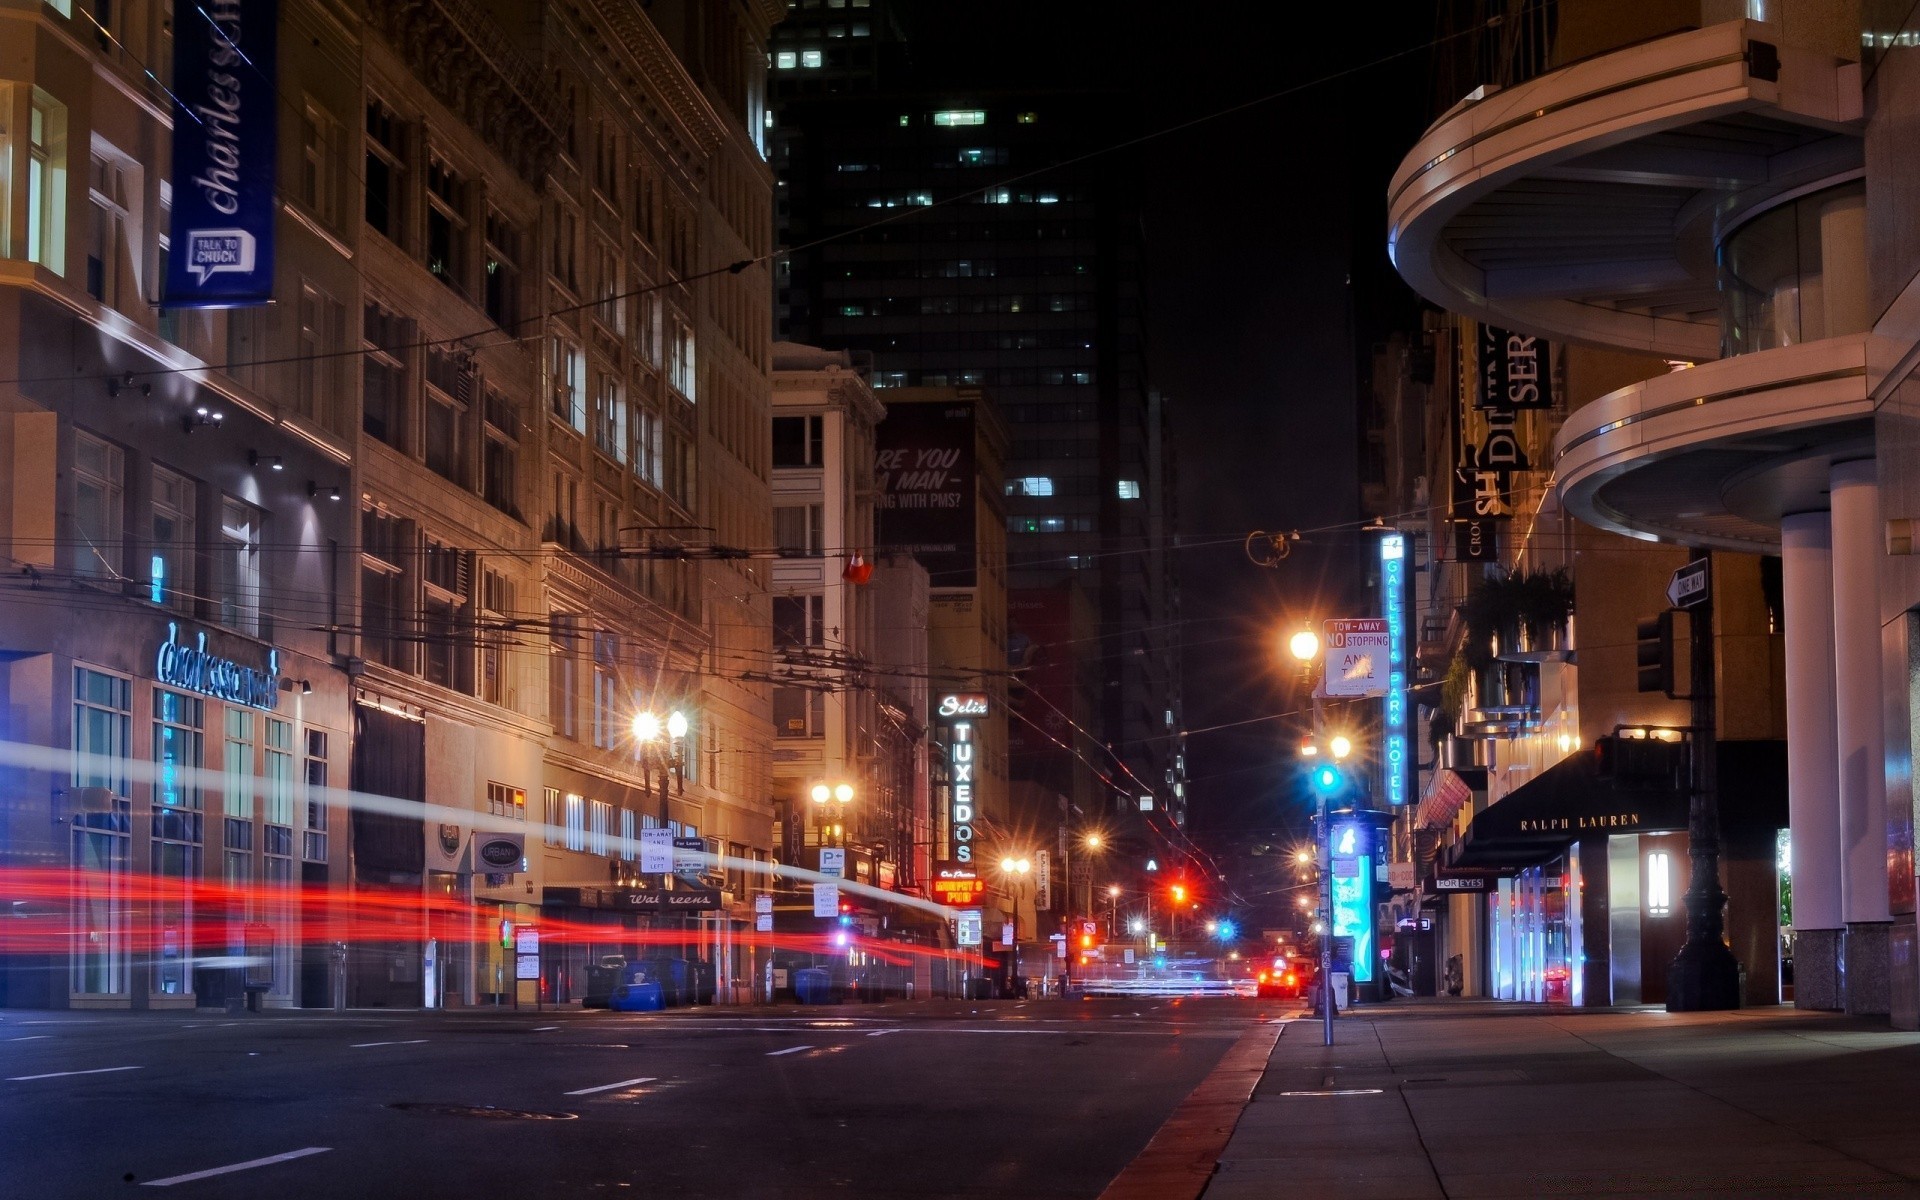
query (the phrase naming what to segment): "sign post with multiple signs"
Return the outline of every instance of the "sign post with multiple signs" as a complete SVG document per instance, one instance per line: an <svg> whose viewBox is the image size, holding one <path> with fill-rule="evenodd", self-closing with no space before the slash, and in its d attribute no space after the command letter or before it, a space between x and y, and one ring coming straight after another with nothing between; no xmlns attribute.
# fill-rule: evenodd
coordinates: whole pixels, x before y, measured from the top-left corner
<svg viewBox="0 0 1920 1200"><path fill-rule="evenodd" d="M1388 622L1385 618L1329 619L1323 623L1323 673L1322 694L1327 697L1371 697L1383 695L1388 687L1388 660L1391 649Z"/></svg>

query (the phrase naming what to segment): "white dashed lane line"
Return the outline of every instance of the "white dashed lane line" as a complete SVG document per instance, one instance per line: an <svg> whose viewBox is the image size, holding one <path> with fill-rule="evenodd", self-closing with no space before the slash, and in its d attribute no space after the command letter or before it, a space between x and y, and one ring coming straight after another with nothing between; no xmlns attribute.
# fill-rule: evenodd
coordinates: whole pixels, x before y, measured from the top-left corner
<svg viewBox="0 0 1920 1200"><path fill-rule="evenodd" d="M642 1077L613 1083L565 1092L569 1096L581 1096L628 1087L655 1081L659 1077Z"/></svg>
<svg viewBox="0 0 1920 1200"><path fill-rule="evenodd" d="M397 1041L380 1041L364 1043L352 1044L350 1048L367 1048L384 1046L426 1044L429 1039L412 1039Z"/></svg>
<svg viewBox="0 0 1920 1200"><path fill-rule="evenodd" d="M812 1045L801 1045L780 1050L768 1052L767 1056L783 1056L813 1049Z"/></svg>
<svg viewBox="0 0 1920 1200"><path fill-rule="evenodd" d="M121 1072L142 1069L142 1066L121 1066L117 1067L55 1072L14 1077L7 1077L7 1081L28 1081L61 1077L109 1073Z"/></svg>
<svg viewBox="0 0 1920 1200"><path fill-rule="evenodd" d="M322 1147L308 1147L302 1149L190 1173L145 1182L142 1186L155 1187L169 1187L180 1184L256 1168L328 1152L332 1148Z"/></svg>

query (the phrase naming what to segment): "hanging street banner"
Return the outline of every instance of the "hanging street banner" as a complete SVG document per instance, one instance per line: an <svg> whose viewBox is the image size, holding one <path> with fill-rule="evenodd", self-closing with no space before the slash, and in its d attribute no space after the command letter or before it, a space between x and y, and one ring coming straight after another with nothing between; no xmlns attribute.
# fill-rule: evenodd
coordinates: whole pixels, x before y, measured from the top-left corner
<svg viewBox="0 0 1920 1200"><path fill-rule="evenodd" d="M1477 405L1481 409L1508 412L1524 409L1547 409L1553 406L1550 346L1545 340L1483 324L1480 328L1479 357L1481 384Z"/></svg>
<svg viewBox="0 0 1920 1200"><path fill-rule="evenodd" d="M180 7L174 39L174 88L171 234L163 308L206 308L263 305L273 294L277 104L276 79L277 0L208 0Z"/></svg>

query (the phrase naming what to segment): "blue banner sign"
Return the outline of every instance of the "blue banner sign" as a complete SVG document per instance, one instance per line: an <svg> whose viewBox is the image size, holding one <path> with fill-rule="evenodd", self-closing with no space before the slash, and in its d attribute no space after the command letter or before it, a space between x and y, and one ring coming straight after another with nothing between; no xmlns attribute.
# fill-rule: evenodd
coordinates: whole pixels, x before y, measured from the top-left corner
<svg viewBox="0 0 1920 1200"><path fill-rule="evenodd" d="M273 291L277 105L276 82L277 0L190 0L176 12L171 232L164 307L233 307L268 303Z"/></svg>

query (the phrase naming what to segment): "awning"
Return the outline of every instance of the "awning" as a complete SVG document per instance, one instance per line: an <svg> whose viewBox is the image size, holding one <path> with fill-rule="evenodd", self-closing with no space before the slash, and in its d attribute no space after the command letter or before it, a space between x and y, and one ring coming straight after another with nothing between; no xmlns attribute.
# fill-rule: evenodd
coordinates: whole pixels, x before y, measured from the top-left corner
<svg viewBox="0 0 1920 1200"><path fill-rule="evenodd" d="M1688 823L1688 798L1685 790L1668 787L1626 788L1599 774L1595 753L1586 749L1568 757L1477 815L1447 856L1447 867L1513 869L1542 863L1574 842L1591 836L1684 831ZM1785 744L1775 741L1719 742L1717 758L1722 827L1781 826L1785 812Z"/></svg>
<svg viewBox="0 0 1920 1200"><path fill-rule="evenodd" d="M1433 830L1442 829L1452 824L1459 810L1471 797L1475 791L1485 791L1486 775L1484 768L1451 769L1443 768L1435 773L1419 811L1419 828Z"/></svg>

